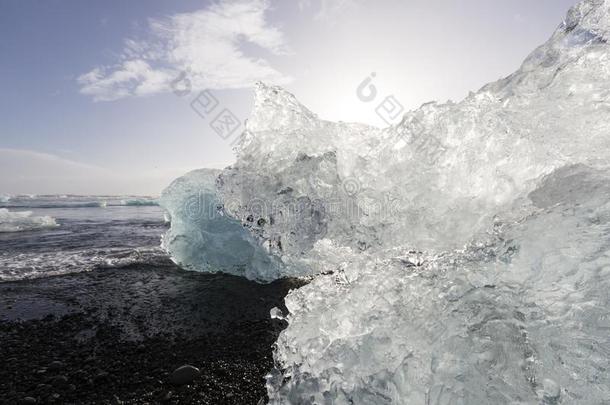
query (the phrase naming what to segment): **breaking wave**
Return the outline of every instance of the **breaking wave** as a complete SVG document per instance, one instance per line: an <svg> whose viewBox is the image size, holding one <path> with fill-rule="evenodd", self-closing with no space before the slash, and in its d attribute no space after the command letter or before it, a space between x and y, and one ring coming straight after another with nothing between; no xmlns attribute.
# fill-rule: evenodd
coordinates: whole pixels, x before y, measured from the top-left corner
<svg viewBox="0 0 610 405"><path fill-rule="evenodd" d="M69 251L60 250L56 252L51 251L27 253L0 252L0 282L21 280L92 271L98 269L122 268L139 264L150 266L170 266L171 262L163 250L158 247L141 247L139 248L104 248Z"/></svg>
<svg viewBox="0 0 610 405"><path fill-rule="evenodd" d="M20 205L16 203L13 205L11 205L11 208L26 208L45 209L49 208L53 209L74 208L104 208L109 204L105 201L88 201L84 202L68 202L64 203L54 202L46 202L32 203L25 205Z"/></svg>
<svg viewBox="0 0 610 405"><path fill-rule="evenodd" d="M157 206L159 205L156 199L148 197L128 198L122 198L114 196L58 196L51 195L47 196L19 196L10 198L0 199L0 203L3 203L5 207L13 209L15 208L26 209L61 209L84 208L129 207L140 207Z"/></svg>
<svg viewBox="0 0 610 405"><path fill-rule="evenodd" d="M257 84L254 109L238 148L238 161L225 171L199 170L174 181L159 200L171 215L171 228L162 242L178 264L195 271L223 271L263 282L286 276L308 276L312 282L286 296L287 315L276 309L271 313L289 322L274 347L275 368L267 378L270 404L603 404L610 396L610 334L610 90L610 0L586 0L574 7L549 41L533 52L515 74L485 87L458 103L428 104L406 114L401 123L383 130L362 125L322 121L282 88Z"/></svg>
<svg viewBox="0 0 610 405"><path fill-rule="evenodd" d="M8 209L0 208L0 232L11 232L32 231L53 228L57 227L58 225L55 219L49 216L32 216L32 213L28 211L22 212L10 212Z"/></svg>

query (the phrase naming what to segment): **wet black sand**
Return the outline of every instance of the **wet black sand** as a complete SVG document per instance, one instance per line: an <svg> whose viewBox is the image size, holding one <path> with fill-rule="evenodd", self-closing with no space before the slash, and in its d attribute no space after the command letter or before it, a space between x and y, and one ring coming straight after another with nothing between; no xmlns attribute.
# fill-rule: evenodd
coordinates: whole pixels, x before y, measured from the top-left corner
<svg viewBox="0 0 610 405"><path fill-rule="evenodd" d="M102 269L92 272L18 282L0 283L0 404L19 404L28 396L40 403L73 404L139 404L152 403L195 404L256 404L265 399L264 375L273 367L271 346L284 325L279 321L270 319L269 312L272 307L283 307L283 298L289 290L299 285L297 281L283 280L267 285L261 285L236 277L185 272L170 264L156 267L140 266L118 269ZM202 371L191 385L176 386L169 381L172 371L185 364L193 365Z"/></svg>

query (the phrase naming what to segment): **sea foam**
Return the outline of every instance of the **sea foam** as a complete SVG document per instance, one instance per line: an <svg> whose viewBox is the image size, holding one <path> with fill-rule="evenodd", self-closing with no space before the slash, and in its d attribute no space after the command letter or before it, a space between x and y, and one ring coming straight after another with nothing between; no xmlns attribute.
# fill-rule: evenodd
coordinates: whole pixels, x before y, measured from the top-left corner
<svg viewBox="0 0 610 405"><path fill-rule="evenodd" d="M32 216L32 212L28 211L18 212L12 212L4 208L0 208L0 232L9 232L32 231L57 227L58 225L55 219L49 216Z"/></svg>

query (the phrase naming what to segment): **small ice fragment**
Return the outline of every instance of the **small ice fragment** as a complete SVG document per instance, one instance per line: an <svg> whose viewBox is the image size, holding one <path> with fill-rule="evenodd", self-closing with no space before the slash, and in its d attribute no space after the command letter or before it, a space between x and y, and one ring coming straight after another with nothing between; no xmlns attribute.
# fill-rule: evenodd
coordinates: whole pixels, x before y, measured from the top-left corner
<svg viewBox="0 0 610 405"><path fill-rule="evenodd" d="M270 315L272 319L277 319L284 320L286 319L283 313L279 308L275 307L270 310Z"/></svg>

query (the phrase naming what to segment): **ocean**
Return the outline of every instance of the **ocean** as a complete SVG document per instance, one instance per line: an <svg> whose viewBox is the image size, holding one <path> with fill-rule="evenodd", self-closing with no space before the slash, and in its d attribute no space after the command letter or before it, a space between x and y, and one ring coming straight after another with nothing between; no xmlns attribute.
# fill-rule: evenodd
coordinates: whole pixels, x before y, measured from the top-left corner
<svg viewBox="0 0 610 405"><path fill-rule="evenodd" d="M169 226L164 217L164 212L153 197L115 196L46 195L3 197L0 201L0 282L52 276L62 274L95 270L99 268L120 267L139 263L158 264L169 263L169 258L160 247L160 239Z"/></svg>

